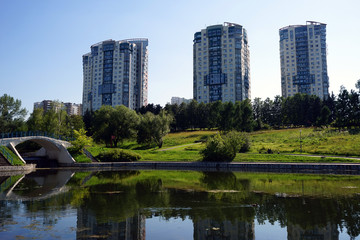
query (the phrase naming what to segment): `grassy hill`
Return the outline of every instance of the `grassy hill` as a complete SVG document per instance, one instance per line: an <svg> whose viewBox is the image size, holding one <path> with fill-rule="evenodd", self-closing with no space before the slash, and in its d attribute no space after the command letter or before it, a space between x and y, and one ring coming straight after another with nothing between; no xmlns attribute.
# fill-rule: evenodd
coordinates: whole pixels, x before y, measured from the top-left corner
<svg viewBox="0 0 360 240"><path fill-rule="evenodd" d="M289 129L260 131L249 133L249 138L251 143L251 147L249 153L238 153L234 161L246 161L293 162L360 162L358 159L348 159L340 158L340 156L347 156L360 157L360 136L359 132L340 131L333 129L297 128L299 129ZM189 132L171 133L164 138L163 148L161 149L154 147L150 149L135 142L125 142L119 147L134 151L142 156L142 161L201 161L200 150L204 148L206 139L211 136L217 133L217 131L187 131ZM103 146L88 147L88 150L95 156L101 152L110 149ZM307 154L312 155L320 155L317 157L303 156ZM300 130L301 132L301 149L300 146ZM292 155L293 154L302 154L302 156Z"/></svg>

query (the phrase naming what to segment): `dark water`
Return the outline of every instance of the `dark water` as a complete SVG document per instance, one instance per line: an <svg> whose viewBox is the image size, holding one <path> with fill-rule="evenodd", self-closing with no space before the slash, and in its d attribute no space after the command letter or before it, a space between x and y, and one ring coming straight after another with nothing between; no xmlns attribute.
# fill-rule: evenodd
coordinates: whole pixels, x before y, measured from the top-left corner
<svg viewBox="0 0 360 240"><path fill-rule="evenodd" d="M23 176L0 177L0 239L360 239L360 176L286 174L223 172L165 171L102 171L82 172L42 170Z"/></svg>

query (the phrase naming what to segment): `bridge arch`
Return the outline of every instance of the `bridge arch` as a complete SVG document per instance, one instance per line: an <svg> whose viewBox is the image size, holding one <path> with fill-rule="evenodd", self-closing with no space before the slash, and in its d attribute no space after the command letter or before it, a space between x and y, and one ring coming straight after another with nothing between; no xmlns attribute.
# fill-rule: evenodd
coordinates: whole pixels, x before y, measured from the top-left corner
<svg viewBox="0 0 360 240"><path fill-rule="evenodd" d="M16 146L21 143L28 141L32 141L38 144L43 148L36 152L35 156L46 156L52 159L56 159L60 166L62 163L66 164L73 163L76 161L72 157L67 150L67 147L72 146L69 142L48 137L42 136L29 136L25 137L12 138L2 139L1 144L6 146L13 150L14 153L25 163L25 162L18 152Z"/></svg>

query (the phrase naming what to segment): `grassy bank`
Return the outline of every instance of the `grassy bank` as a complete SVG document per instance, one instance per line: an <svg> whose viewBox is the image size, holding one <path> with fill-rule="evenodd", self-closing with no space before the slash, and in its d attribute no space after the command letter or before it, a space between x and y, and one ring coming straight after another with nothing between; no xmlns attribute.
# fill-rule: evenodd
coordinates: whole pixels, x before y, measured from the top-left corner
<svg viewBox="0 0 360 240"><path fill-rule="evenodd" d="M249 153L238 153L234 161L239 162L360 162L355 159L348 159L340 158L340 156L349 156L360 157L360 134L346 131L339 131L332 129L325 129L304 128L300 129L290 129L261 131L250 133L249 135L251 146ZM157 147L149 148L131 141L122 143L119 147L134 151L142 156L141 161L201 161L200 150L206 146L203 142L218 131L188 131L190 132L172 133L168 134L164 139L163 149L158 149ZM104 146L98 145L96 146L87 148L95 158L100 152L110 150ZM306 154L319 155L318 157L304 156ZM334 156L336 157L322 157L322 155ZM300 131L301 129L301 149L300 146ZM289 154L300 154L303 156L291 155ZM268 150L274 154L267 154Z"/></svg>
<svg viewBox="0 0 360 240"><path fill-rule="evenodd" d="M24 164L17 155L8 148L4 146L2 146L4 150L5 149L6 152L11 155L13 161L12 162L12 165L17 166L23 166ZM10 159L9 159L8 160L10 163L11 161ZM6 158L6 155L3 156Z"/></svg>

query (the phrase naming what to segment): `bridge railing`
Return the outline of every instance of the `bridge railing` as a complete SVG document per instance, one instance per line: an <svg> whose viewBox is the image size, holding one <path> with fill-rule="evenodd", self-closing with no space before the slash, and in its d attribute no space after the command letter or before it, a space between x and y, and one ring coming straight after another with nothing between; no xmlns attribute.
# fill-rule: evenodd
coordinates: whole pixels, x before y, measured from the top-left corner
<svg viewBox="0 0 360 240"><path fill-rule="evenodd" d="M8 152L6 148L2 146L0 146L0 151L5 158L9 161L12 166L13 164L13 159L12 155Z"/></svg>
<svg viewBox="0 0 360 240"><path fill-rule="evenodd" d="M36 136L43 136L60 140L69 141L73 141L75 137L71 136L61 135L53 133L50 133L38 131L28 131L26 132L18 132L4 133L0 133L0 139L13 138L23 137Z"/></svg>

